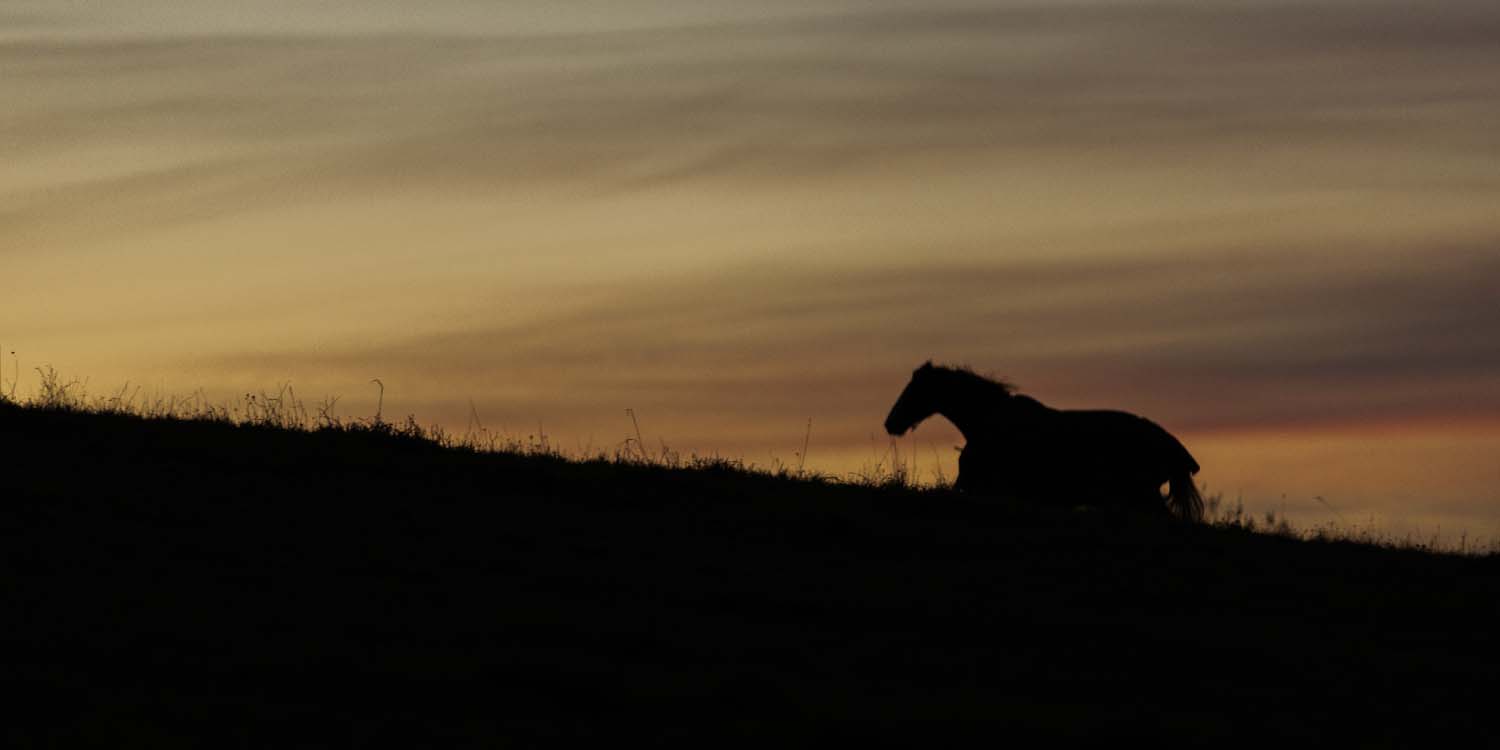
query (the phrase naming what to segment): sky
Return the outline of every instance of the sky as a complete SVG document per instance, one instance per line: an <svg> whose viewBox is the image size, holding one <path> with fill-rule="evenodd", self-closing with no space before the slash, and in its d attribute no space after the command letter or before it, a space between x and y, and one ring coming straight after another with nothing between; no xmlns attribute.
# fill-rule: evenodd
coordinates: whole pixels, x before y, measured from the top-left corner
<svg viewBox="0 0 1500 750"><path fill-rule="evenodd" d="M2 0L0 18L0 331L5 380L26 393L46 365L102 394L125 387L230 400L290 383L306 401L336 397L343 417L373 415L382 381L385 411L462 431L474 422L519 438L542 431L565 450L614 450L639 427L650 446L796 465L841 475L892 460L880 422L914 367L926 360L972 365L1057 408L1124 408L1162 423L1199 458L1205 490L1306 524L1371 525L1390 532L1500 537L1500 210L1500 6L1488 0L1252 2L841 0L569 2L449 0L100 2ZM952 477L957 433L936 419L896 446L921 475Z"/></svg>

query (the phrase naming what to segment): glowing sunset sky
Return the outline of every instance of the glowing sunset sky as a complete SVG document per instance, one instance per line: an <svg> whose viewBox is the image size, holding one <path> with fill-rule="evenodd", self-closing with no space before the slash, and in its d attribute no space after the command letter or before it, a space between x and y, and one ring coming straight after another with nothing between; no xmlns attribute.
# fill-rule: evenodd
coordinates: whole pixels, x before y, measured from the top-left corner
<svg viewBox="0 0 1500 750"><path fill-rule="evenodd" d="M766 462L793 461L812 419L810 466L835 473L856 469L889 448L879 424L913 367L930 357L1003 375L1051 406L1124 408L1160 421L1198 456L1206 489L1312 523L1335 520L1316 495L1353 521L1500 536L1500 4L1488 0L1145 3L1108 1L490 2L480 0L301 2L10 2L0 5L0 330L7 384L20 357L22 394L45 363L102 393L128 382L228 399L290 381L307 400L337 395L344 416L373 414L376 376L387 385L385 411L464 429L473 404L487 426L523 436L539 424L564 447L612 448L634 431L623 410L636 411L648 442ZM934 421L916 432L918 470L952 465L954 432Z"/></svg>

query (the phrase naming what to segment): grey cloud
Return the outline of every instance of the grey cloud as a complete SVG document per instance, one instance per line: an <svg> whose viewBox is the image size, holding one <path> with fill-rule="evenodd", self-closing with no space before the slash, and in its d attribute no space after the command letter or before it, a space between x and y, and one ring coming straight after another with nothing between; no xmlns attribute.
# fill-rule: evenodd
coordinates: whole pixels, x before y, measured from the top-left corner
<svg viewBox="0 0 1500 750"><path fill-rule="evenodd" d="M591 191L635 191L703 184L776 189L883 168L909 181L984 164L1070 164L1106 176L1119 164L1177 167L1254 195L1281 189L1435 191L1484 196L1500 191L1494 152L1500 124L1500 5L1454 1L1416 11L1407 3L1349 2L1278 3L1060 3L957 9L839 11L825 16L583 33L350 34L177 35L106 39L61 34L0 41L0 97L20 105L0 114L7 152L32 158L141 143L194 145L123 178L0 186L0 226L10 251L21 239L63 237L95 227L136 230L303 198L315 191L354 192L393 185L481 191L503 184L563 183ZM867 413L914 362L935 355L998 368L1059 398L1144 403L1182 422L1208 427L1369 416L1494 412L1497 341L1489 292L1500 285L1490 246L1417 248L1355 267L1365 248L1339 248L1336 263L1308 267L1318 250L1179 253L1110 263L988 263L785 273L759 267L661 288L625 288L611 302L502 328L336 354L289 354L284 361L368 372L373 363L425 363L476 381L501 371L517 378L519 393L544 392L542 378L564 378L584 400L675 399L700 410ZM236 367L278 367L275 357L235 363Z"/></svg>
<svg viewBox="0 0 1500 750"><path fill-rule="evenodd" d="M236 213L269 201L278 185L249 159L201 159L173 166L114 177L79 180L11 194L0 212L0 232L7 241L0 252L18 253L45 239L49 241L85 241L114 236L121 232L147 232L188 222L199 222Z"/></svg>
<svg viewBox="0 0 1500 750"><path fill-rule="evenodd" d="M1015 6L973 10L873 11L820 17L578 34L303 36L141 38L126 41L36 40L0 43L0 58L14 81L57 88L40 111L11 116L9 130L22 148L43 149L150 133L258 147L267 161L313 160L320 178L493 182L513 177L615 183L622 189L712 178L770 180L844 173L870 163L906 163L914 169L941 169L983 153L1096 150L1097 154L1176 161L1270 148L1382 148L1407 152L1417 138L1422 147L1477 154L1493 144L1481 134L1500 130L1500 57L1491 41L1500 35L1500 12L1487 4L1452 3L1417 16L1403 5L1331 3L1265 6L1197 4Z"/></svg>

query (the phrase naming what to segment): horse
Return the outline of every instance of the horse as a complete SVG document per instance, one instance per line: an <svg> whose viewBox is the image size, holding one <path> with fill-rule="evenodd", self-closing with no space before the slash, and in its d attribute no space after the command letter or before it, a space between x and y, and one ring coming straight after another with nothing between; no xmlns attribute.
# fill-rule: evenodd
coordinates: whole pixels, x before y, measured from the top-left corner
<svg viewBox="0 0 1500 750"><path fill-rule="evenodd" d="M1134 414L1109 410L1058 410L1019 393L1012 384L982 376L966 368L935 366L930 360L914 371L883 424L890 435L899 437L935 413L949 419L965 438L954 488L965 493L1054 504L1069 503L1166 513L1191 522L1203 519L1203 501L1192 479L1200 465L1177 439L1158 424Z"/></svg>

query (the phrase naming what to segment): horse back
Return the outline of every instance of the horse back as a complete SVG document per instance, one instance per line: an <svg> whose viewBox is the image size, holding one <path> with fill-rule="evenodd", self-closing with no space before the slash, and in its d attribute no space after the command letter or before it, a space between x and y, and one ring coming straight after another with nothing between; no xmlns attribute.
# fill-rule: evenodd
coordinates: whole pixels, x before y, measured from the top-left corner
<svg viewBox="0 0 1500 750"><path fill-rule="evenodd" d="M1055 436L1063 444L1073 445L1081 454L1096 457L1111 456L1124 463L1161 466L1173 472L1184 471L1191 475L1199 471L1199 464L1177 438L1153 421L1131 413L1112 410L1064 410L1055 412Z"/></svg>

